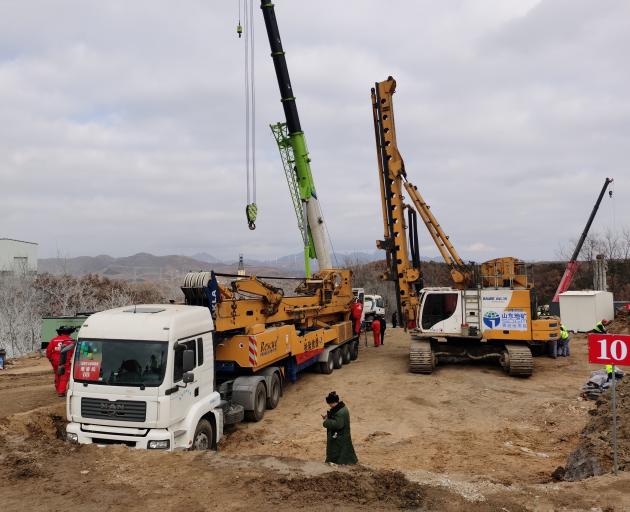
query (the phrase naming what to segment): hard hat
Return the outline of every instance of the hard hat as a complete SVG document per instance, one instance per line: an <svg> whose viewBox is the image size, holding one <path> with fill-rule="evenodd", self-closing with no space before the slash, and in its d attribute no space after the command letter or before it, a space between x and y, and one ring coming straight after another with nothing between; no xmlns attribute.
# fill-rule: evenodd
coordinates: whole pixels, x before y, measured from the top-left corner
<svg viewBox="0 0 630 512"><path fill-rule="evenodd" d="M73 333L76 329L76 327L74 326L60 326L56 329L57 333L69 334Z"/></svg>
<svg viewBox="0 0 630 512"><path fill-rule="evenodd" d="M611 323L609 320L605 319L603 319L602 322L604 325L607 325Z"/></svg>

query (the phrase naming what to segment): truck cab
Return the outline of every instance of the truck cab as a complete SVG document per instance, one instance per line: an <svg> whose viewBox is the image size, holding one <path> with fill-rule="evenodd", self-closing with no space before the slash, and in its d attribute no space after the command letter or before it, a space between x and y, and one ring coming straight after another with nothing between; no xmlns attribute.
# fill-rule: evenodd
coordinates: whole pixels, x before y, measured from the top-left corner
<svg viewBox="0 0 630 512"><path fill-rule="evenodd" d="M363 311L365 318L366 322L370 322L377 316L384 317L385 313L384 301L381 295L364 295L364 306Z"/></svg>
<svg viewBox="0 0 630 512"><path fill-rule="evenodd" d="M122 443L135 448L176 450L192 448L195 443L215 445L222 436L223 424L222 400L214 382L213 321L208 308L182 305L144 305L123 307L94 314L85 321L78 334L67 397L68 439L75 442L106 444Z"/></svg>

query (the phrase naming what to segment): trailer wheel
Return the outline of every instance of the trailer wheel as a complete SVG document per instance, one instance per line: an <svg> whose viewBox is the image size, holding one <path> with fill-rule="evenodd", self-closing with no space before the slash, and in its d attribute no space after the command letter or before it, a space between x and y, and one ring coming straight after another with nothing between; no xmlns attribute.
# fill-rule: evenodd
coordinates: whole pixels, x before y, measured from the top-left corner
<svg viewBox="0 0 630 512"><path fill-rule="evenodd" d="M267 409L275 409L279 403L281 390L281 386L280 379L277 373L274 373L271 383L270 387L270 391L268 396L266 400L266 405Z"/></svg>
<svg viewBox="0 0 630 512"><path fill-rule="evenodd" d="M343 364L348 364L350 363L352 359L351 358L350 345L351 344L347 343L339 350L341 350L342 356L342 360Z"/></svg>
<svg viewBox="0 0 630 512"><path fill-rule="evenodd" d="M342 366L343 362L342 353L341 349L336 349L332 351L333 357L333 361L334 369L340 369Z"/></svg>
<svg viewBox="0 0 630 512"><path fill-rule="evenodd" d="M256 422L260 421L263 417L265 412L266 406L266 400L267 398L265 386L263 382L259 382L257 385L254 396L254 409L252 410L245 411L245 418L249 421Z"/></svg>
<svg viewBox="0 0 630 512"><path fill-rule="evenodd" d="M351 360L355 360L358 358L359 352L359 342L357 341L352 341L350 345L351 349L350 347Z"/></svg>
<svg viewBox="0 0 630 512"><path fill-rule="evenodd" d="M333 353L329 352L327 360L324 362L320 362L319 365L319 369L322 374L331 374L333 371L335 367L334 366Z"/></svg>
<svg viewBox="0 0 630 512"><path fill-rule="evenodd" d="M190 449L196 451L202 451L210 449L212 447L213 439L213 432L212 425L207 420L203 419L199 421L199 422L195 430L192 445Z"/></svg>

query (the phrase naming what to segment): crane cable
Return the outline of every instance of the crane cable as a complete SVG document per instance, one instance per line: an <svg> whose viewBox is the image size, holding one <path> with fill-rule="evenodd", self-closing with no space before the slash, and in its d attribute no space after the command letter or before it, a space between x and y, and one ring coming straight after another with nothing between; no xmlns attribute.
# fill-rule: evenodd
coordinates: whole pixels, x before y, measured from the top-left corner
<svg viewBox="0 0 630 512"><path fill-rule="evenodd" d="M254 55L255 45L253 15L254 11L253 0L243 0L243 18L244 30L240 23L241 1L239 0L239 22L237 26L237 32L239 39L244 31L244 78L245 100L245 159L247 202L245 211L249 229L253 231L256 227L255 223L257 215L256 194L256 166L255 113L256 109L255 98L255 78Z"/></svg>

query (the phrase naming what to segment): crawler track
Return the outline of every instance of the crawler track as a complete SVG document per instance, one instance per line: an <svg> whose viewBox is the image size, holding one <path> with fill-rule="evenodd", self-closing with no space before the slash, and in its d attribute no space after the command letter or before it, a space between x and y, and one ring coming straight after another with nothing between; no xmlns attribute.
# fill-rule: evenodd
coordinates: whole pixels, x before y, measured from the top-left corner
<svg viewBox="0 0 630 512"><path fill-rule="evenodd" d="M533 358L530 348L524 344L505 344L506 351L501 359L501 363L507 373L512 376L528 377L532 375L533 371Z"/></svg>
<svg viewBox="0 0 630 512"><path fill-rule="evenodd" d="M431 374L435 366L435 360L430 341L420 341L412 340L410 348L410 353L409 368L411 373Z"/></svg>

